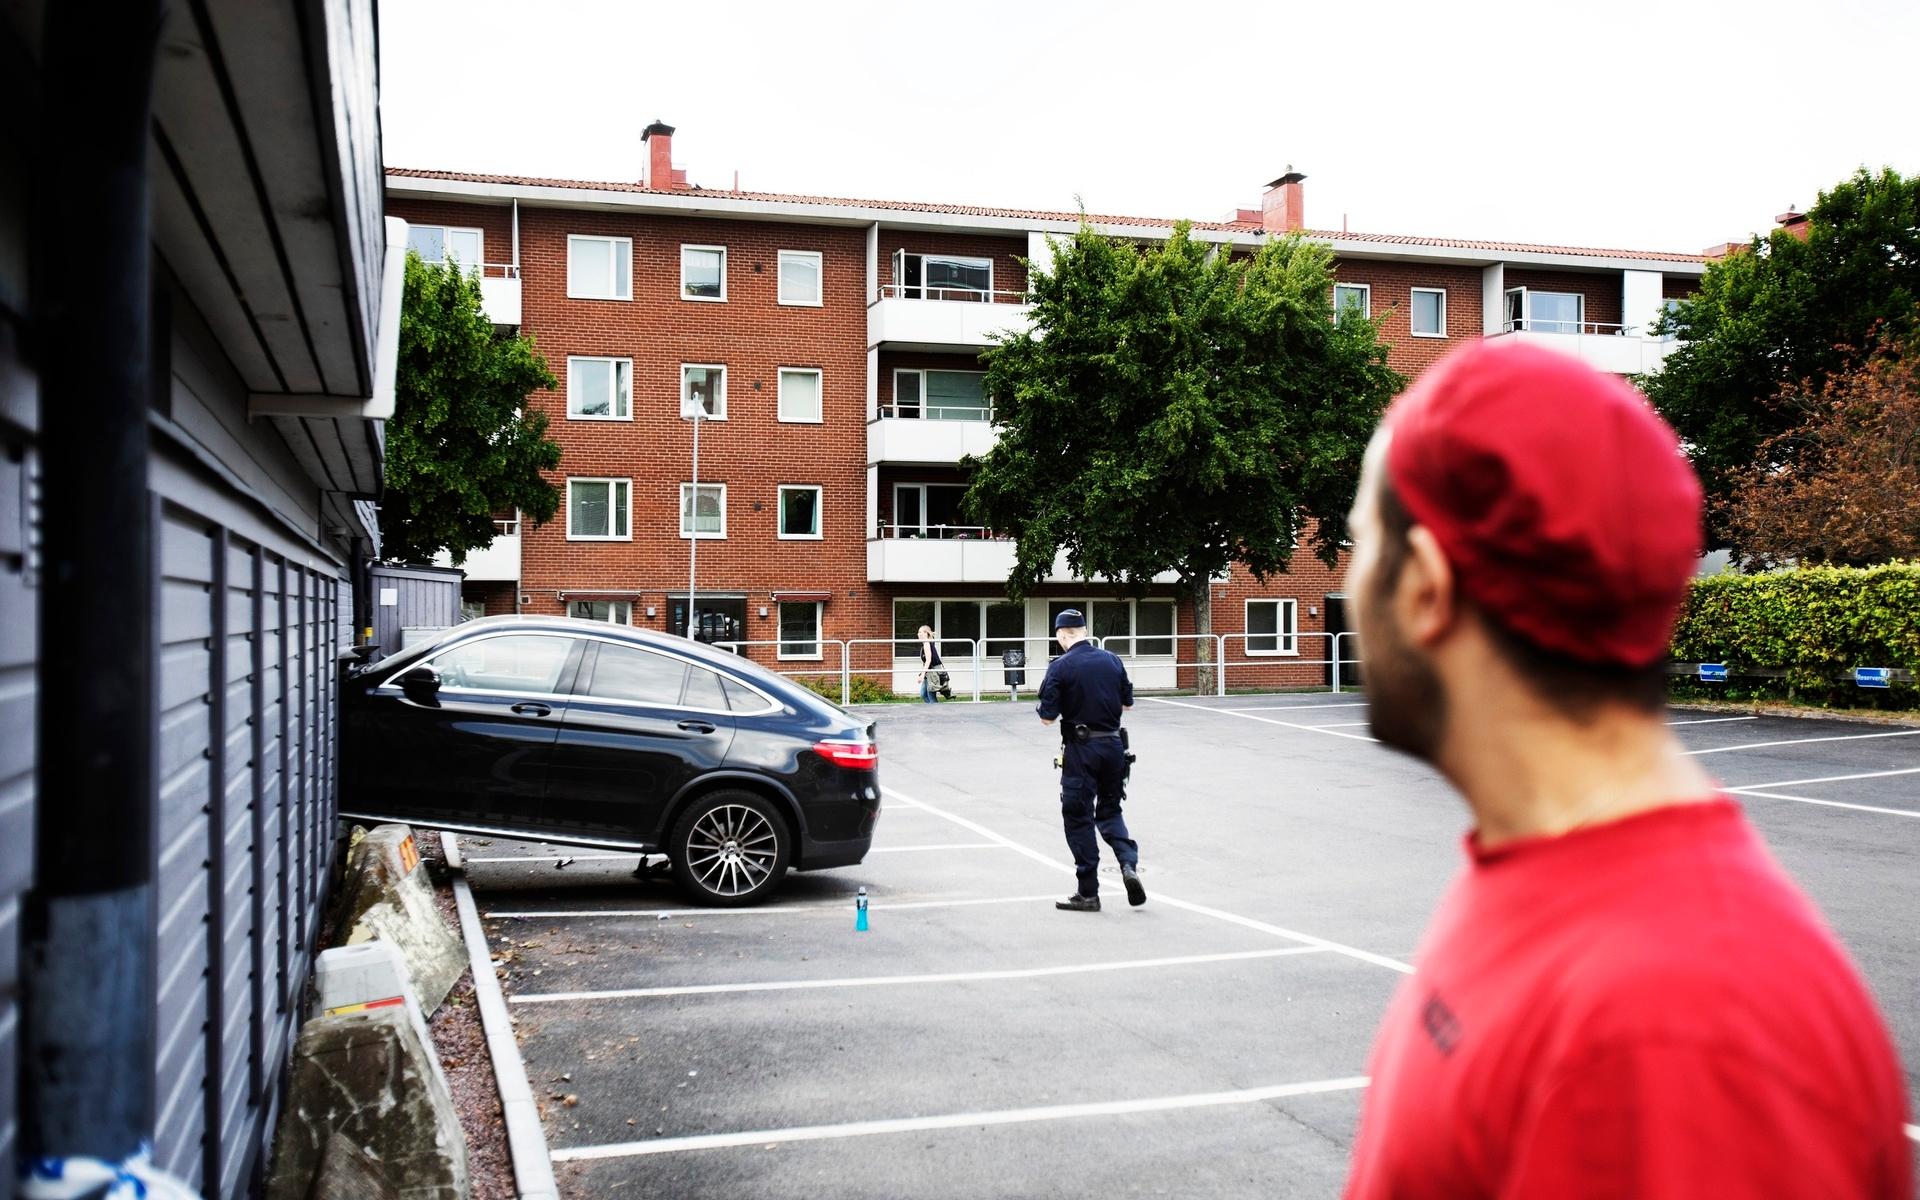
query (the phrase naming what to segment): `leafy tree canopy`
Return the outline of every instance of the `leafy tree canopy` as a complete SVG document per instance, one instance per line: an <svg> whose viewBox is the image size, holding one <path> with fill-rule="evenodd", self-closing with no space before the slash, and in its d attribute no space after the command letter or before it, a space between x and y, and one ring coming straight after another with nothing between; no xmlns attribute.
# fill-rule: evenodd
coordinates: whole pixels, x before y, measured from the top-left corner
<svg viewBox="0 0 1920 1200"><path fill-rule="evenodd" d="M1193 239L1183 223L1164 244L1140 245L1103 236L1084 226L1072 240L1057 244L1050 270L1031 264L1032 328L983 352L1000 438L990 453L968 462L974 476L965 501L974 519L1017 540L1017 563L1007 590L1017 599L1043 583L1061 550L1077 575L1112 578L1138 592L1159 572L1176 571L1195 599L1203 633L1211 630L1208 580L1239 560L1261 578L1287 568L1297 539L1310 526L1312 548L1331 565L1339 555L1364 447L1387 402L1405 381L1388 367L1376 325L1352 311L1336 322L1330 304L1333 259L1329 250L1293 235L1271 241L1252 256L1234 257Z"/></svg>
<svg viewBox="0 0 1920 1200"><path fill-rule="evenodd" d="M408 253L396 383L396 413L387 426L386 492L379 508L384 555L397 560L426 562L444 548L456 565L495 537L493 513L516 508L537 524L551 518L558 508L557 490L540 474L559 465L561 447L546 437L547 416L527 409L528 394L557 384L528 336L499 337L481 307L479 280L453 264L431 265Z"/></svg>
<svg viewBox="0 0 1920 1200"><path fill-rule="evenodd" d="M1873 175L1863 169L1822 196L1809 213L1805 239L1781 229L1708 267L1698 292L1666 317L1659 328L1685 339L1656 373L1639 381L1653 402L1683 437L1716 507L1709 537L1720 546L1732 541L1724 505L1741 475L1756 463L1764 444L1800 423L1805 398L1818 392L1827 377L1850 368L1885 334L1903 335L1915 328L1916 303L1920 301L1920 178L1906 179L1889 169Z"/></svg>

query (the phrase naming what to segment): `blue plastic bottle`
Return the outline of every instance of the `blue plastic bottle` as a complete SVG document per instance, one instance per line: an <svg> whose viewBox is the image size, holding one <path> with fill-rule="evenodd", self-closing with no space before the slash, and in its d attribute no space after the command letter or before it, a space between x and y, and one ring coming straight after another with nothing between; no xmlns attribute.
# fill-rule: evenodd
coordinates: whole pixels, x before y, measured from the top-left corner
<svg viewBox="0 0 1920 1200"><path fill-rule="evenodd" d="M867 932L869 928L869 919L868 914L869 902L865 887L859 887L856 899L856 913L855 932Z"/></svg>

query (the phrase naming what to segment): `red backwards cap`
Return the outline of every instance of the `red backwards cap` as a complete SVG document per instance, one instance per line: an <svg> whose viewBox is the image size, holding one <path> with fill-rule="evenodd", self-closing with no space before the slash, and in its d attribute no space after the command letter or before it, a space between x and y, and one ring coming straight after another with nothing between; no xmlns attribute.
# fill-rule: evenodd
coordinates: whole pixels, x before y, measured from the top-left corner
<svg viewBox="0 0 1920 1200"><path fill-rule="evenodd" d="M1648 665L1666 656L1678 609L1701 552L1702 491L1672 432L1634 387L1560 352L1523 345L1481 342L1451 355L1420 378L1388 411L1387 471L1396 495L1415 521L1431 530L1453 566L1463 593L1501 626L1542 648L1596 664Z"/></svg>

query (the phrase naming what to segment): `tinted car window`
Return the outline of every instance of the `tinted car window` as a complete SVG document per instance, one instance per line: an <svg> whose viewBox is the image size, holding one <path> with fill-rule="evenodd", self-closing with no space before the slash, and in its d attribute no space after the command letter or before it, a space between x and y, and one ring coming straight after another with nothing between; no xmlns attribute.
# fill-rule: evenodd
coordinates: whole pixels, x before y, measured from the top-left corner
<svg viewBox="0 0 1920 1200"><path fill-rule="evenodd" d="M475 689L522 693L554 693L573 643L570 639L552 636L509 635L468 642L434 658L431 664L440 675L442 688Z"/></svg>
<svg viewBox="0 0 1920 1200"><path fill-rule="evenodd" d="M644 651L602 642L587 694L599 698L672 706L679 703L686 665L679 661Z"/></svg>
<svg viewBox="0 0 1920 1200"><path fill-rule="evenodd" d="M689 667L683 704L687 707L719 711L727 711L728 705L720 676L704 667L693 666Z"/></svg>
<svg viewBox="0 0 1920 1200"><path fill-rule="evenodd" d="M769 704L767 699L750 689L732 680L728 679L723 681L729 709L736 712L762 712L768 710Z"/></svg>

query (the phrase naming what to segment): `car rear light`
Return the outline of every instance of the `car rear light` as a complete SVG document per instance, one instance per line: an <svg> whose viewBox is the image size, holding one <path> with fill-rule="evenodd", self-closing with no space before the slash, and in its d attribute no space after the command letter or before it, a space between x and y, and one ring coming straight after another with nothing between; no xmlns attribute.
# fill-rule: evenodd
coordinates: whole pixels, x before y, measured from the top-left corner
<svg viewBox="0 0 1920 1200"><path fill-rule="evenodd" d="M838 766L855 770L873 770L877 768L878 752L876 743L865 741L819 741L813 748L815 752Z"/></svg>

